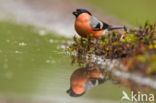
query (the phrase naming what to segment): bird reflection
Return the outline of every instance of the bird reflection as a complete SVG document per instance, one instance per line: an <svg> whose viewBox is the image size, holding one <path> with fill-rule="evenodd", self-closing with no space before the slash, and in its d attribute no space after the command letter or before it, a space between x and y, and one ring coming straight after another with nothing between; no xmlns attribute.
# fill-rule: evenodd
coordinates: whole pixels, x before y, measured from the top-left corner
<svg viewBox="0 0 156 103"><path fill-rule="evenodd" d="M83 95L84 93L85 95L85 92L94 87L99 85L100 84L104 83L106 80L102 74L102 73L97 70L96 68L92 68L82 67L83 68L79 68L75 70L72 74L70 78L70 87L67 91L68 94L73 97L78 97Z"/></svg>

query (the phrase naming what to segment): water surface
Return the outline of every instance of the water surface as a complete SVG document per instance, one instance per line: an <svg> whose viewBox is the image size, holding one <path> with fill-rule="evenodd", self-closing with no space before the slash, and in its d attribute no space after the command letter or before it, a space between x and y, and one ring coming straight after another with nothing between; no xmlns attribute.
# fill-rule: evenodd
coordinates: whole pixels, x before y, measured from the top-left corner
<svg viewBox="0 0 156 103"><path fill-rule="evenodd" d="M63 49L60 49L61 45L70 40L63 37L53 35L52 33L47 33L43 30L38 30L31 26L23 26L12 23L0 21L0 26L0 82L0 102L4 103L9 101L9 103L21 103L21 101L25 103L29 102L29 103L33 102L42 103L46 102L51 103L55 102L60 103L74 103L72 102L79 103L79 102L86 103L115 103L119 102L122 95L122 91L126 89L119 86L112 85L112 82L107 82L100 85L92 89L85 94L81 97L75 98L69 96L66 91L70 86L70 77L72 73L79 67L77 66L72 66L70 57L65 55L63 52Z"/></svg>

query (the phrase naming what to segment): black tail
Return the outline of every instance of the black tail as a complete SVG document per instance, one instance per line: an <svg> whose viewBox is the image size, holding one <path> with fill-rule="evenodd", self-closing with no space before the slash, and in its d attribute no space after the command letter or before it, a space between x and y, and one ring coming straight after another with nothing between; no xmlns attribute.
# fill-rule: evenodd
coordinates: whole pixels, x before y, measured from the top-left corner
<svg viewBox="0 0 156 103"><path fill-rule="evenodd" d="M122 26L120 27L112 27L108 28L108 31L120 29L125 29L127 27Z"/></svg>

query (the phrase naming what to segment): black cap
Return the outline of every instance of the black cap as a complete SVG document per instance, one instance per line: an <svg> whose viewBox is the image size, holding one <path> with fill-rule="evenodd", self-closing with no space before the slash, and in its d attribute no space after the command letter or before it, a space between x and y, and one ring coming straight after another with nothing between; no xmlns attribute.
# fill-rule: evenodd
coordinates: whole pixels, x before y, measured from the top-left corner
<svg viewBox="0 0 156 103"><path fill-rule="evenodd" d="M80 14L85 13L89 13L87 14L92 15L88 10L84 9L77 9L77 10L73 12L73 16L74 14L77 18Z"/></svg>

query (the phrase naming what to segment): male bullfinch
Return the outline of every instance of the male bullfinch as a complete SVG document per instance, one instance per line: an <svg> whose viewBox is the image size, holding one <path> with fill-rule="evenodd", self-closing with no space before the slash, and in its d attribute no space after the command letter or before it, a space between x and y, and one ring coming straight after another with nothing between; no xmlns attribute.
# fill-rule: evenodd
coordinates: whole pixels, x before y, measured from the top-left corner
<svg viewBox="0 0 156 103"><path fill-rule="evenodd" d="M100 72L99 73L96 69L86 70L86 68L80 68L76 70L72 73L70 80L70 87L67 91L68 94L73 97L77 97L81 96L88 90L100 84L105 82L107 80L104 78L105 77L101 75Z"/></svg>
<svg viewBox="0 0 156 103"><path fill-rule="evenodd" d="M91 34L94 34L92 35L96 38L100 37L105 34L109 33L107 32L109 31L117 29L122 29L125 27L113 27L104 22L99 20L95 17L88 11L84 9L77 9L77 10L73 12L73 16L74 14L76 18L75 23L75 29L78 34L82 37L87 37Z"/></svg>

